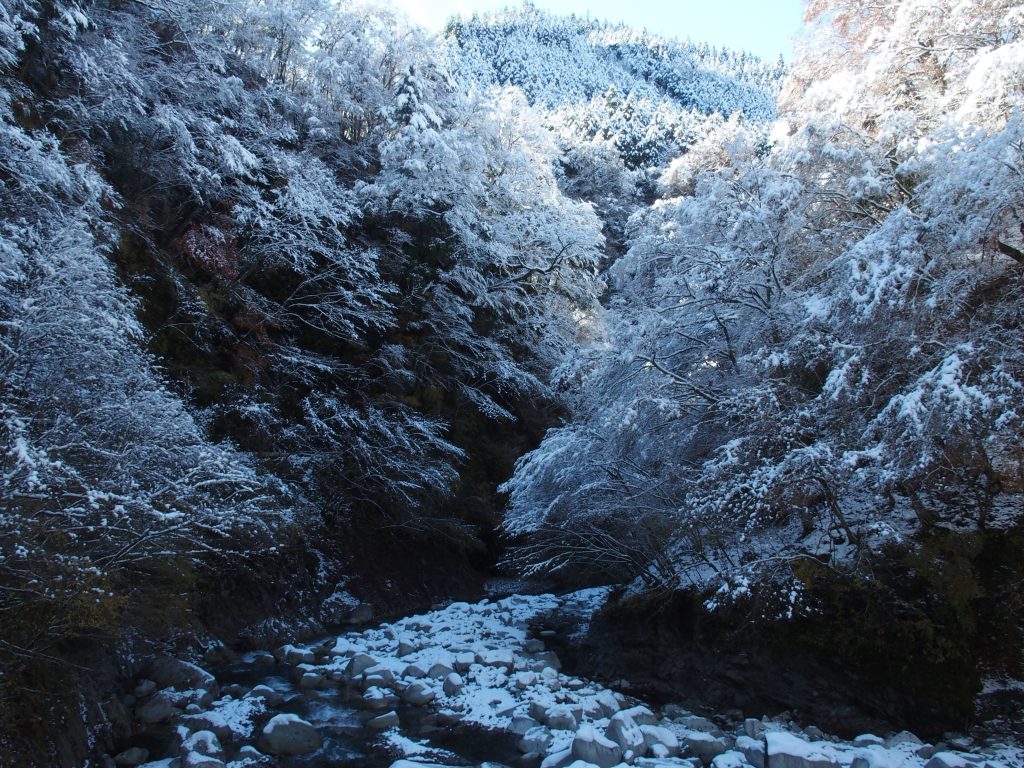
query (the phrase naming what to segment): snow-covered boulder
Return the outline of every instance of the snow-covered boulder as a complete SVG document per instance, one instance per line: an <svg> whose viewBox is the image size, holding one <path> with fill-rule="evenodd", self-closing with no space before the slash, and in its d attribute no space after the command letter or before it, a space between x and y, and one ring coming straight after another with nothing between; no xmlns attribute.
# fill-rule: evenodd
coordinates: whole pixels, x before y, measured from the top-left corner
<svg viewBox="0 0 1024 768"><path fill-rule="evenodd" d="M789 733L781 731L770 731L765 734L766 748L766 768L837 768L838 764L834 751L830 747L819 742L807 742Z"/></svg>
<svg viewBox="0 0 1024 768"><path fill-rule="evenodd" d="M278 707L283 701L283 694L266 685L257 685L246 694L245 698L255 698L262 699L268 707Z"/></svg>
<svg viewBox="0 0 1024 768"><path fill-rule="evenodd" d="M150 753L144 748L136 746L125 750L118 754L114 758L114 764L119 767L132 768L146 762Z"/></svg>
<svg viewBox="0 0 1024 768"><path fill-rule="evenodd" d="M301 648L290 644L286 644L277 649L275 656L282 661L289 664L312 664L316 661L314 652L307 648Z"/></svg>
<svg viewBox="0 0 1024 768"><path fill-rule="evenodd" d="M216 680L212 674L194 664L168 656L161 656L154 659L149 665L148 677L153 680L158 688L172 688L176 690L203 689L209 691L215 699L219 694L219 688Z"/></svg>
<svg viewBox="0 0 1024 768"><path fill-rule="evenodd" d="M295 755L304 754L318 749L322 744L322 738L313 725L294 714L279 714L272 718L264 727L258 742L258 746L263 752L274 755Z"/></svg>
<svg viewBox="0 0 1024 768"><path fill-rule="evenodd" d="M443 693L447 696L451 697L458 696L462 691L465 684L463 678L457 673L453 672L446 677L442 686Z"/></svg>
<svg viewBox="0 0 1024 768"><path fill-rule="evenodd" d="M222 757L224 752L220 742L215 733L208 730L201 730L192 733L182 742L181 749L182 756L192 752L212 757Z"/></svg>
<svg viewBox="0 0 1024 768"><path fill-rule="evenodd" d="M687 750L693 755L699 758L705 767L711 764L714 758L728 750L728 744L720 737L700 731L690 731L683 738L683 742ZM789 766L783 766L780 768L792 768Z"/></svg>
<svg viewBox="0 0 1024 768"><path fill-rule="evenodd" d="M605 731L606 737L620 746L624 757L627 761L637 757L641 757L645 754L647 745L643 733L630 715L626 711L621 711L612 716Z"/></svg>
<svg viewBox="0 0 1024 768"><path fill-rule="evenodd" d="M674 757L680 754L681 746L676 734L667 728L655 725L644 724L639 726L640 730L643 735L647 749L654 757Z"/></svg>
<svg viewBox="0 0 1024 768"><path fill-rule="evenodd" d="M357 653L350 658L345 670L347 676L351 679L362 675L365 671L378 665L378 661L370 655L363 653Z"/></svg>
<svg viewBox="0 0 1024 768"><path fill-rule="evenodd" d="M583 725L577 732L573 740L571 749L572 757L603 768L611 768L622 761L623 755L621 747L613 741L600 734L590 725Z"/></svg>
<svg viewBox="0 0 1024 768"><path fill-rule="evenodd" d="M766 768L765 742L763 738L752 738L746 735L739 735L736 740L736 749L742 753L747 763L756 768Z"/></svg>
<svg viewBox="0 0 1024 768"><path fill-rule="evenodd" d="M552 736L549 730L542 726L537 726L526 732L517 744L518 749L524 753L533 753L542 754L546 753L553 741Z"/></svg>
<svg viewBox="0 0 1024 768"><path fill-rule="evenodd" d="M545 714L544 721L550 728L558 730L575 730L578 723L577 718L573 712L568 706L558 705L547 709Z"/></svg>
<svg viewBox="0 0 1024 768"><path fill-rule="evenodd" d="M415 682L411 684L402 692L401 697L404 702L418 706L425 705L434 699L436 695L433 689L423 682Z"/></svg>

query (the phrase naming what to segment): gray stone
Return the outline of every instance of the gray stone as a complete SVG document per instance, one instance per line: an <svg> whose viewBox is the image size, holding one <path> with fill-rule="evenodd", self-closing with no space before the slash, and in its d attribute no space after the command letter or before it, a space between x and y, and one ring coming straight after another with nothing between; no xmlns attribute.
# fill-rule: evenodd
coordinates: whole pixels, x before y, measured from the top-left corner
<svg viewBox="0 0 1024 768"><path fill-rule="evenodd" d="M551 668L557 671L561 669L561 663L556 653L552 651L542 651L533 655L533 662L530 667L532 671L540 671L546 668Z"/></svg>
<svg viewBox="0 0 1024 768"><path fill-rule="evenodd" d="M711 734L698 731L692 731L683 738L683 742L687 750L693 755L699 758L705 767L710 765L714 758L728 750L728 746L724 740Z"/></svg>
<svg viewBox="0 0 1024 768"><path fill-rule="evenodd" d="M442 662L437 662L430 667L427 673L427 676L434 679L440 679L445 678L450 674L455 671L450 665Z"/></svg>
<svg viewBox="0 0 1024 768"><path fill-rule="evenodd" d="M527 640L524 646L524 650L526 653L535 654L543 652L545 649L545 644L543 640L532 638Z"/></svg>
<svg viewBox="0 0 1024 768"><path fill-rule="evenodd" d="M144 748L135 746L125 750L118 754L113 758L114 764L118 766L132 767L137 766L147 761L150 752Z"/></svg>
<svg viewBox="0 0 1024 768"><path fill-rule="evenodd" d="M766 749L766 768L837 768L838 764L831 752L823 749L818 745L809 743L789 733L780 731L769 731L765 733Z"/></svg>
<svg viewBox="0 0 1024 768"><path fill-rule="evenodd" d="M424 683L420 682L414 682L405 689L401 695L402 700L409 704L420 706L428 703L434 699L436 695L434 691Z"/></svg>
<svg viewBox="0 0 1024 768"><path fill-rule="evenodd" d="M322 675L316 672L305 672L298 681L298 688L304 690L313 690L322 687L324 683L324 679Z"/></svg>
<svg viewBox="0 0 1024 768"><path fill-rule="evenodd" d="M221 641L213 641L204 651L203 659L205 663L214 666L218 666L232 663L237 659L237 655L223 644Z"/></svg>
<svg viewBox="0 0 1024 768"><path fill-rule="evenodd" d="M278 707L283 701L283 695L279 692L266 685L257 685L246 694L246 698L262 698L268 707Z"/></svg>
<svg viewBox="0 0 1024 768"><path fill-rule="evenodd" d="M172 700L166 693L158 692L140 704L135 709L135 718L140 722L146 724L155 724L169 721L175 713L175 709Z"/></svg>
<svg viewBox="0 0 1024 768"><path fill-rule="evenodd" d="M640 730L643 735L647 749L653 753L655 751L662 752L661 757L674 757L680 754L681 746L677 736L671 730L655 725L644 724L639 726ZM658 750L654 749L659 746L664 749Z"/></svg>
<svg viewBox="0 0 1024 768"><path fill-rule="evenodd" d="M571 754L574 759L581 760L603 768L611 768L621 762L623 755L621 747L616 743L599 734L591 725L584 725L577 732L572 743Z"/></svg>
<svg viewBox="0 0 1024 768"><path fill-rule="evenodd" d="M824 740L827 738L825 733L819 728L813 725L809 725L804 730L804 734L810 739L816 741Z"/></svg>
<svg viewBox="0 0 1024 768"><path fill-rule="evenodd" d="M528 731L541 725L536 719L525 715L513 715L510 728L512 732L520 735L524 734Z"/></svg>
<svg viewBox="0 0 1024 768"><path fill-rule="evenodd" d="M351 658L346 666L345 674L351 679L357 677L367 670L378 665L377 660L365 653L357 653Z"/></svg>
<svg viewBox="0 0 1024 768"><path fill-rule="evenodd" d="M532 753L545 754L552 743L552 736L548 729L542 726L537 726L526 732L517 744L519 751L525 753Z"/></svg>
<svg viewBox="0 0 1024 768"><path fill-rule="evenodd" d="M417 679L427 677L427 672L418 664L414 663L409 665L402 671L402 676L406 678L412 678Z"/></svg>
<svg viewBox="0 0 1024 768"><path fill-rule="evenodd" d="M656 715L646 706L638 705L621 711L628 716L639 726L648 725L657 725L659 721Z"/></svg>
<svg viewBox="0 0 1024 768"><path fill-rule="evenodd" d="M906 730L903 730L891 736L885 740L885 746L891 748L906 743L920 745L923 743L921 739L911 732Z"/></svg>
<svg viewBox="0 0 1024 768"><path fill-rule="evenodd" d="M470 668L477 660L475 654L469 651L457 653L454 658L453 663L455 671L463 673L467 672Z"/></svg>
<svg viewBox="0 0 1024 768"><path fill-rule="evenodd" d="M304 754L318 749L322 744L322 738L315 728L308 722L293 714L279 714L272 718L263 729L259 739L258 745L261 751L274 755L295 755Z"/></svg>
<svg viewBox="0 0 1024 768"><path fill-rule="evenodd" d="M728 751L717 756L712 762L711 768L748 768L748 764L745 759L742 753L735 751Z"/></svg>
<svg viewBox="0 0 1024 768"><path fill-rule="evenodd" d="M233 684L223 687L221 693L236 699L240 699L245 697L249 690L247 687L239 684Z"/></svg>
<svg viewBox="0 0 1024 768"><path fill-rule="evenodd" d="M544 758L539 768L565 768L578 759L574 757L572 748L553 753Z"/></svg>
<svg viewBox="0 0 1024 768"><path fill-rule="evenodd" d="M630 715L625 712L619 712L612 716L605 731L606 737L619 745L623 753L623 758L627 761L637 757L642 757L646 752L647 744L643 733Z"/></svg>
<svg viewBox="0 0 1024 768"><path fill-rule="evenodd" d="M980 755L967 754L959 752L945 751L938 752L925 763L923 768L975 768L983 763L983 759Z"/></svg>
<svg viewBox="0 0 1024 768"><path fill-rule="evenodd" d="M153 680L145 679L140 679L132 692L136 698L141 699L152 695L157 689L157 685Z"/></svg>
<svg viewBox="0 0 1024 768"><path fill-rule="evenodd" d="M241 759L246 759L261 760L266 756L253 745L245 745L238 750L238 757Z"/></svg>
<svg viewBox="0 0 1024 768"><path fill-rule="evenodd" d="M265 651L255 651L248 656L252 663L258 666L272 666L276 663L276 659L272 653Z"/></svg>
<svg viewBox="0 0 1024 768"><path fill-rule="evenodd" d="M394 708L399 702L399 698L394 694L384 689L377 687L372 687L365 692L362 698L363 704L366 708L373 710L384 710Z"/></svg>
<svg viewBox="0 0 1024 768"><path fill-rule="evenodd" d="M755 718L746 718L743 723L743 729L746 736L753 739L760 739L765 731L765 726L761 721Z"/></svg>
<svg viewBox="0 0 1024 768"><path fill-rule="evenodd" d="M407 656L417 651L418 647L414 644L404 640L398 642L397 655L399 657Z"/></svg>
<svg viewBox="0 0 1024 768"><path fill-rule="evenodd" d="M278 649L275 656L285 663L297 665L300 664L313 664L316 660L314 652L307 648L302 648L287 644Z"/></svg>
<svg viewBox="0 0 1024 768"><path fill-rule="evenodd" d="M545 722L550 728L560 730L575 730L577 726L577 719L573 712L568 707L562 706L555 706L548 709L545 714Z"/></svg>
<svg viewBox="0 0 1024 768"><path fill-rule="evenodd" d="M181 768L226 768L225 763L218 758L204 755L200 753L188 753L180 759L180 764Z"/></svg>
<svg viewBox="0 0 1024 768"><path fill-rule="evenodd" d="M391 728L397 728L400 724L399 715L393 710L375 717L367 721L366 726L374 730L385 730Z"/></svg>
<svg viewBox="0 0 1024 768"><path fill-rule="evenodd" d="M462 691L464 687L464 682L462 678L459 674L453 672L445 678L442 688L445 695L451 697L459 695Z"/></svg>
<svg viewBox="0 0 1024 768"><path fill-rule="evenodd" d="M149 666L149 676L156 684L157 688L164 688L171 687L177 690L204 689L212 693L214 698L219 697L219 687L213 675L194 664L168 656L162 656L154 659Z"/></svg>
<svg viewBox="0 0 1024 768"><path fill-rule="evenodd" d="M514 655L510 649L500 649L498 650L486 651L479 655L478 662L485 666L504 669L508 673L514 672L515 664Z"/></svg>
<svg viewBox="0 0 1024 768"><path fill-rule="evenodd" d="M213 732L209 730L201 730L192 733L184 740L181 746L181 751L183 755L192 752L211 757L219 757L223 756L223 749L217 735Z"/></svg>
<svg viewBox="0 0 1024 768"><path fill-rule="evenodd" d="M867 733L869 734L860 734L853 739L853 744L858 747L881 746L885 746L885 739L876 735Z"/></svg>
<svg viewBox="0 0 1024 768"><path fill-rule="evenodd" d="M757 768L766 768L765 743L763 739L759 738L752 738L746 735L741 735L736 740L736 749L742 752L747 763Z"/></svg>

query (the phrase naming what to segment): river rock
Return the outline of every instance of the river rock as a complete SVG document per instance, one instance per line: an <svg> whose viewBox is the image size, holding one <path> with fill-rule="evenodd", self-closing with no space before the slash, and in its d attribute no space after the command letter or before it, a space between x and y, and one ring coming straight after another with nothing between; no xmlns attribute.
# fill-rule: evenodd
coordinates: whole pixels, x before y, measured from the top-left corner
<svg viewBox="0 0 1024 768"><path fill-rule="evenodd" d="M396 655L401 658L416 652L419 648L417 645L407 640L404 639L399 641Z"/></svg>
<svg viewBox="0 0 1024 768"><path fill-rule="evenodd" d="M265 726L259 738L258 745L262 752L274 755L285 756L304 754L318 749L322 744L322 738L313 725L294 714L279 714L272 718Z"/></svg>
<svg viewBox="0 0 1024 768"><path fill-rule="evenodd" d="M283 662L296 665L301 664L311 664L315 663L316 659L314 652L307 648L302 648L289 644L287 644L277 649L275 656Z"/></svg>
<svg viewBox="0 0 1024 768"><path fill-rule="evenodd" d="M746 736L753 739L760 739L766 730L764 724L759 720L755 718L745 718L743 724L743 731Z"/></svg>
<svg viewBox="0 0 1024 768"><path fill-rule="evenodd" d="M527 640L524 646L524 652L531 654L535 654L543 652L545 649L545 645L544 641L536 638L532 638Z"/></svg>
<svg viewBox="0 0 1024 768"><path fill-rule="evenodd" d="M860 747L881 746L885 746L885 739L873 734L868 733L866 734L860 734L853 739L854 746Z"/></svg>
<svg viewBox="0 0 1024 768"><path fill-rule="evenodd" d="M422 682L415 682L411 684L402 692L401 697L403 701L409 704L420 706L427 704L435 698L436 694L429 686Z"/></svg>
<svg viewBox="0 0 1024 768"><path fill-rule="evenodd" d="M601 768L611 768L621 762L623 755L621 746L600 734L590 725L583 725L577 732L572 742L571 753L573 758L597 765Z"/></svg>
<svg viewBox="0 0 1024 768"><path fill-rule="evenodd" d="M981 756L948 751L943 751L937 753L924 764L924 768L977 768L984 762Z"/></svg>
<svg viewBox="0 0 1024 768"><path fill-rule="evenodd" d="M537 720L526 715L519 714L512 717L510 729L513 733L521 735L532 729L541 725Z"/></svg>
<svg viewBox="0 0 1024 768"><path fill-rule="evenodd" d="M138 699L146 698L154 693L158 689L155 681L147 679L140 679L133 690L133 695Z"/></svg>
<svg viewBox="0 0 1024 768"><path fill-rule="evenodd" d="M161 656L155 658L149 665L149 678L153 680L158 688L165 688L170 687L177 690L204 689L212 694L215 699L219 696L219 687L213 675L194 664L168 656Z"/></svg>
<svg viewBox="0 0 1024 768"><path fill-rule="evenodd" d="M374 730L385 730L391 728L397 728L400 724L400 720L398 715L393 709L385 714L379 715L367 721L366 726Z"/></svg>
<svg viewBox="0 0 1024 768"><path fill-rule="evenodd" d="M577 726L577 718L569 707L558 705L547 709L545 713L544 721L550 728L558 730L575 730Z"/></svg>
<svg viewBox="0 0 1024 768"><path fill-rule="evenodd" d="M302 674L297 683L297 687L302 690L314 690L323 686L324 682L324 678L319 672L307 671Z"/></svg>
<svg viewBox="0 0 1024 768"><path fill-rule="evenodd" d="M683 738L683 742L688 751L700 759L705 767L710 765L714 758L728 750L728 746L724 740L709 733L698 731L691 731ZM795 768L790 766L781 766L778 768Z"/></svg>
<svg viewBox="0 0 1024 768"><path fill-rule="evenodd" d="M442 662L437 662L430 667L427 673L427 676L434 679L441 679L445 678L450 674L455 671L449 664Z"/></svg>
<svg viewBox="0 0 1024 768"><path fill-rule="evenodd" d="M752 738L746 735L739 735L736 740L736 749L740 751L744 756L746 762L755 768L766 768L765 749L765 743L763 739L757 738Z"/></svg>
<svg viewBox="0 0 1024 768"><path fill-rule="evenodd" d="M123 766L126 768L131 768L146 762L149 756L149 751L144 748L136 746L125 750L115 756L113 760L116 766Z"/></svg>
<svg viewBox="0 0 1024 768"><path fill-rule="evenodd" d="M452 665L457 672L464 673L468 671L473 664L477 662L476 653L465 651L456 654Z"/></svg>
<svg viewBox="0 0 1024 768"><path fill-rule="evenodd" d="M645 724L638 726L644 739L647 750L652 752L657 757L674 757L680 755L681 747L678 737L670 729L655 725Z"/></svg>
<svg viewBox="0 0 1024 768"><path fill-rule="evenodd" d="M891 736L885 740L885 747L891 748L907 743L918 745L923 744L922 740L910 731L904 730Z"/></svg>
<svg viewBox="0 0 1024 768"><path fill-rule="evenodd" d="M744 756L741 752L730 750L715 757L712 763L712 768L749 768L749 764L746 761Z"/></svg>
<svg viewBox="0 0 1024 768"><path fill-rule="evenodd" d="M621 711L630 717L639 726L649 725L653 726L659 723L658 717L648 707L641 705L637 705Z"/></svg>
<svg viewBox="0 0 1024 768"><path fill-rule="evenodd" d="M370 655L363 653L357 653L351 658L346 666L345 672L347 677L352 679L362 675L365 671L378 665L378 661Z"/></svg>
<svg viewBox="0 0 1024 768"><path fill-rule="evenodd" d="M422 667L422 666L416 663L412 663L405 667L402 673L403 678L421 679L427 676L427 672Z"/></svg>
<svg viewBox="0 0 1024 768"><path fill-rule="evenodd" d="M605 689L596 694L593 698L594 703L600 708L601 712L604 716L610 716L619 711L621 707L619 702L612 691Z"/></svg>
<svg viewBox="0 0 1024 768"><path fill-rule="evenodd" d="M612 716L605 731L606 737L616 743L621 747L624 759L628 761L637 757L642 757L646 751L646 741L643 733L629 714L622 711Z"/></svg>
<svg viewBox="0 0 1024 768"><path fill-rule="evenodd" d="M268 707L277 707L282 703L284 698L281 693L266 685L257 685L246 694L245 698L259 698L263 700Z"/></svg>
<svg viewBox="0 0 1024 768"><path fill-rule="evenodd" d="M671 718L678 724L690 730L703 732L712 734L716 736L721 736L722 732L715 723L704 717L690 714L686 714Z"/></svg>
<svg viewBox="0 0 1024 768"><path fill-rule="evenodd" d="M442 688L445 695L451 697L458 696L462 691L464 687L464 683L463 678L457 673L453 672L445 678Z"/></svg>
<svg viewBox="0 0 1024 768"><path fill-rule="evenodd" d="M805 741L789 733L780 731L770 731L765 734L766 746L766 768L837 768L838 764L833 752L822 745Z"/></svg>
<svg viewBox="0 0 1024 768"><path fill-rule="evenodd" d="M209 730L200 730L192 733L184 740L181 746L182 755L192 752L212 757L221 757L223 754L223 749L218 738L215 733Z"/></svg>
<svg viewBox="0 0 1024 768"><path fill-rule="evenodd" d="M579 761L574 756L571 748L556 752L545 757L539 768L567 768L569 765Z"/></svg>
<svg viewBox="0 0 1024 768"><path fill-rule="evenodd" d="M362 700L365 707L372 710L386 710L394 707L400 702L399 697L387 690L377 687L370 687L363 695Z"/></svg>
<svg viewBox="0 0 1024 768"><path fill-rule="evenodd" d="M144 724L155 724L169 721L176 714L172 699L163 691L156 693L135 708L135 719Z"/></svg>
<svg viewBox="0 0 1024 768"><path fill-rule="evenodd" d="M527 731L520 740L517 745L518 749L524 753L533 753L542 754L546 753L553 741L552 736L549 730L542 726L537 726Z"/></svg>
<svg viewBox="0 0 1024 768"><path fill-rule="evenodd" d="M226 768L225 764L221 759L196 753L188 753L181 758L178 764L183 768Z"/></svg>
<svg viewBox="0 0 1024 768"><path fill-rule="evenodd" d="M511 674L515 668L515 660L513 652L509 649L500 649L494 650L486 651L478 655L477 661L484 666L491 667L500 668Z"/></svg>

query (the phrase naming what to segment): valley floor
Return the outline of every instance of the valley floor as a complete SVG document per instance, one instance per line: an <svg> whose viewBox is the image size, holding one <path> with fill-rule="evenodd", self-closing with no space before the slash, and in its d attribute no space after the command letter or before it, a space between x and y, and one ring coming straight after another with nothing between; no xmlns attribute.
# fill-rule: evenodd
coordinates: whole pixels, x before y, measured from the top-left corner
<svg viewBox="0 0 1024 768"><path fill-rule="evenodd" d="M427 766L504 765L548 768L631 765L648 768L906 768L1024 767L1024 746L1018 741L948 736L944 743L926 744L908 731L883 735L865 734L847 742L827 735L813 726L801 728L784 717L754 719L737 712L707 718L672 704L654 708L615 689L564 673L557 655L546 646L554 630L533 631L550 615L572 614L583 632L589 616L605 599L605 589L562 595L516 595L474 603L456 602L438 610L330 637L311 645L285 645L273 651L257 651L216 669L216 676L192 664L167 657L155 660L129 700L138 724L131 743L113 759L115 765L143 765L147 768L213 768L274 765L284 768L340 766L423 768Z"/></svg>

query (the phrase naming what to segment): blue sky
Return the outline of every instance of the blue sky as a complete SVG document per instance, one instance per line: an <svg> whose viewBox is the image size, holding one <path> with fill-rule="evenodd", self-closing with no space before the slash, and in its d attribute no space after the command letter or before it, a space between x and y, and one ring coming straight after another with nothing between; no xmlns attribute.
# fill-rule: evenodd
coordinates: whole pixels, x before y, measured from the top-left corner
<svg viewBox="0 0 1024 768"><path fill-rule="evenodd" d="M623 21L632 26L643 27L660 34L746 50L768 59L774 59L781 53L789 60L792 55L792 38L801 28L802 0L617 0L535 0L536 6L557 14L575 14L614 22ZM507 0L391 0L416 22L438 31L452 14L470 15L475 11L493 10L520 2Z"/></svg>

